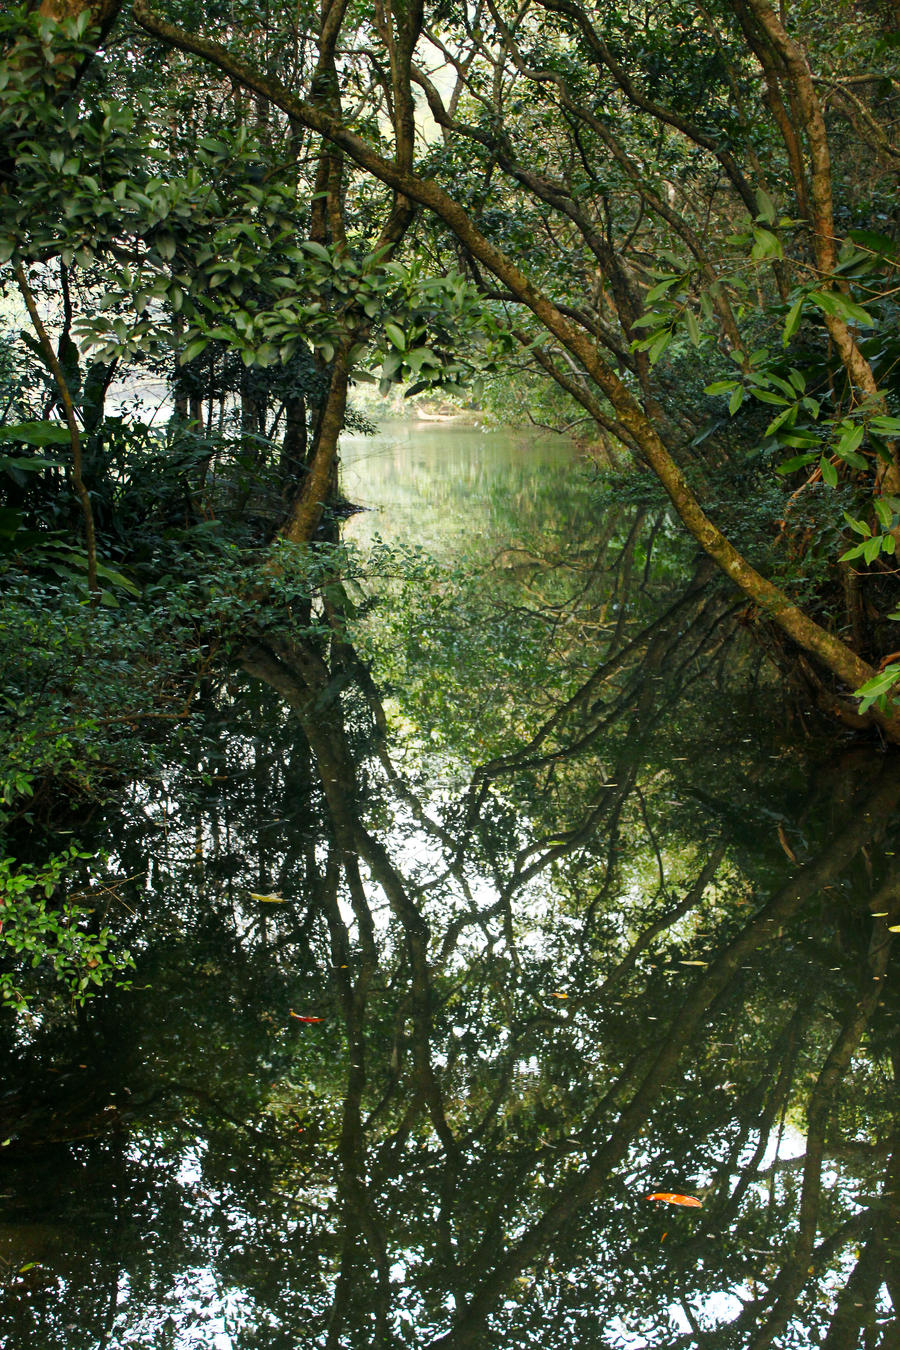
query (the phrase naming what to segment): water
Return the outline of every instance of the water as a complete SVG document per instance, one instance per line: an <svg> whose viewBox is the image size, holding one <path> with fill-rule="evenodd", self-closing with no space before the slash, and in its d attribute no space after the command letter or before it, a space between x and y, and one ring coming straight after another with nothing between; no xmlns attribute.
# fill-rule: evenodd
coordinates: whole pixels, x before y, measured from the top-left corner
<svg viewBox="0 0 900 1350"><path fill-rule="evenodd" d="M119 928L139 957L133 989L106 993L77 1017L6 1033L5 1095L0 1101L0 1337L5 1348L282 1350L310 1347L691 1347L893 1347L900 1290L897 984L888 957L900 910L896 757L819 734L801 720L737 619L735 605L650 505L611 503L566 446L458 427L397 428L345 448L347 496L377 509L352 519L347 533L365 550L374 536L425 544L439 557L359 566L351 631L312 658L273 634L255 656L258 673L277 658L281 688L248 677L213 690L195 750L92 822L93 845L114 851Z"/></svg>
<svg viewBox="0 0 900 1350"><path fill-rule="evenodd" d="M474 537L485 546L508 528L512 516L538 517L546 526L546 517L558 515L561 499L560 486L573 476L572 445L562 437L537 429L529 432L479 428L466 421L427 422L410 420L385 422L374 436L346 436L342 442L342 481L345 494L355 504L368 508L349 521L344 535L366 546L375 538L414 541L427 550L445 555L468 548Z"/></svg>

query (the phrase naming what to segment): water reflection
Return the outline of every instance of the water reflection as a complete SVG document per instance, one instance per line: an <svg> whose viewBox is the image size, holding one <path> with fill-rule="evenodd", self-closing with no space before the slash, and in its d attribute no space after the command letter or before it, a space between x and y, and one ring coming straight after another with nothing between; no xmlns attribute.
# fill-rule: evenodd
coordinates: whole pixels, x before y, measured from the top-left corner
<svg viewBox="0 0 900 1350"><path fill-rule="evenodd" d="M895 1346L900 1293L897 996L888 957L900 913L900 869L895 854L900 765L894 756L797 740L736 621L732 598L687 558L680 586L671 555L653 563L651 514L617 510L590 562L576 553L476 577L452 597L417 578L413 637L395 661L389 707L362 655L390 617L349 624L335 583L315 636L260 633L243 655L244 674L208 691L196 758L134 791L94 832L133 881L121 889L139 967L135 990L108 994L71 1021L8 1037L0 1214L0 1332L7 1347L210 1347L235 1350L377 1346L640 1347ZM661 1191L700 1200L690 1208L646 1198Z"/></svg>
<svg viewBox="0 0 900 1350"><path fill-rule="evenodd" d="M569 440L538 428L530 432L483 428L463 419L437 423L408 420L385 423L374 436L349 435L342 438L343 487L350 500L367 508L347 524L347 537L367 546L376 536L415 539L420 546L443 555L459 551L472 537L491 538L504 530L513 514L550 527L564 505L570 526L574 525L572 483L574 454Z"/></svg>

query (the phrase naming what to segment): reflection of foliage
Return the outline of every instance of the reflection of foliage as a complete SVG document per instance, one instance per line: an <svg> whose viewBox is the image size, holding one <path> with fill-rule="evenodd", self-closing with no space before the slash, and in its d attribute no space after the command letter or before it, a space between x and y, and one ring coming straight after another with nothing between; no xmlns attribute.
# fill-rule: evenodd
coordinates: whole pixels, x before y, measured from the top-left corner
<svg viewBox="0 0 900 1350"><path fill-rule="evenodd" d="M226 540L198 529L173 543L167 530L141 536L157 562L169 555L173 571L140 588L132 586L115 605L86 606L82 587L66 579L45 580L52 570L46 550L34 558L15 557L6 567L0 647L5 682L0 699L0 824L3 830L4 891L17 896L18 928L7 922L6 959L16 950L28 963L43 951L68 983L68 958L56 962L54 943L81 931L80 912L68 915L26 897L49 876L62 887L81 885L85 852L78 848L60 851L60 834L74 832L83 843L83 820L103 801L114 817L116 796L130 782L151 801L180 755L200 755L209 734L220 734L218 717L208 734L203 705L213 692L231 687L235 650L248 634L274 626L280 631L314 634L318 620L310 615L310 603L330 575L327 549L314 556L286 545L274 554L279 570L262 589L257 568ZM95 961L83 987L91 988L115 968L105 959ZM107 853L121 857L121 840L111 834ZM23 971L11 984L23 998L19 981L33 978ZM98 857L94 869L108 881L108 870ZM134 871L144 873L147 860L138 858ZM96 958L106 946L95 935Z"/></svg>
<svg viewBox="0 0 900 1350"><path fill-rule="evenodd" d="M124 874L149 876L124 888L118 928L138 960L134 992L105 994L78 1029L36 1036L11 1087L21 1126L6 1156L15 1162L48 1131L48 1102L26 1109L31 1066L97 1064L98 1083L56 1136L60 1171L85 1156L116 1246L103 1245L95 1287L114 1288L122 1262L129 1288L112 1325L123 1344L170 1317L187 1337L193 1295L211 1300L195 1331L208 1339L220 1313L237 1346L353 1345L566 1346L629 1335L658 1346L762 1347L770 1335L801 1345L849 1317L850 1337L887 1326L887 1308L867 1272L897 1263L889 1226L896 1152L896 991L886 977L887 925L898 922L897 870L880 840L900 796L895 765L859 753L818 769L759 718L772 703L768 686L751 691L727 602L699 577L679 596L654 569L648 523L631 533L626 519L590 578L563 557L485 583L457 573L440 609L441 570L418 561L419 590L370 649L385 670L395 633L410 641L423 610L442 612L440 636L426 655L434 684L448 689L437 755L427 749L426 679L394 683L391 738L373 680L348 642L338 578L321 587L316 632L261 626L246 662L264 681L212 674L177 756L160 747L157 773L83 832L86 846L114 849ZM32 1300L28 1335L51 1347L67 1345L66 1320L100 1330L103 1308L72 1313L72 1287L49 1276ZM532 592L534 649L492 648L491 623L519 605L525 586ZM483 706L460 695L479 671L498 688L487 761L477 755ZM702 1210L661 1212L643 1197L659 1189L699 1194ZM696 674L722 650L734 654L698 701ZM23 1315L12 1302L0 1312L7 1343L25 1342ZM113 1167L102 1114L130 1137ZM557 616L564 600L585 626L577 646ZM860 1273L843 1280L856 1248Z"/></svg>

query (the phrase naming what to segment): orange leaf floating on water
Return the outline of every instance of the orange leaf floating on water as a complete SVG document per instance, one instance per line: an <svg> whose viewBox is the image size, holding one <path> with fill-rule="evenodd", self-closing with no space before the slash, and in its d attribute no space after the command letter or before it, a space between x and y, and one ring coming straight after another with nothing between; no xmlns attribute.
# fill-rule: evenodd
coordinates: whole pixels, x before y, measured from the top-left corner
<svg viewBox="0 0 900 1350"><path fill-rule="evenodd" d="M304 1023L318 1023L324 1020L322 1017L301 1015L290 1009L290 1015L291 1017Z"/></svg>
<svg viewBox="0 0 900 1350"><path fill-rule="evenodd" d="M792 862L797 863L798 860L788 841L783 825L779 824L777 830L779 841L785 853Z"/></svg>
<svg viewBox="0 0 900 1350"><path fill-rule="evenodd" d="M650 1193L644 1198L671 1204L692 1207L702 1207L702 1201L696 1197L682 1194L665 1192Z"/></svg>

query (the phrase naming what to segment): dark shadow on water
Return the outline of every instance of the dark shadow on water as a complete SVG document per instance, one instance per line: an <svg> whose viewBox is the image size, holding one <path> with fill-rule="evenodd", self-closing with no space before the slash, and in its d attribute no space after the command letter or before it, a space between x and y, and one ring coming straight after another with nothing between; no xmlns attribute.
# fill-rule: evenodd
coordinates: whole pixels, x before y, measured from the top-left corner
<svg viewBox="0 0 900 1350"><path fill-rule="evenodd" d="M9 1350L203 1346L223 1350L295 1350L299 1347L747 1347L822 1345L829 1350L895 1347L900 1288L900 1160L898 999L889 931L900 923L899 759L803 733L743 632L733 600L693 560L652 562L652 515L619 513L593 556L536 557L534 540L450 592L420 577L381 596L382 616L347 626L336 580L320 634L301 642L265 633L243 655L244 676L209 692L198 750L93 823L94 846L116 849L129 913L122 926L139 958L133 989L103 993L79 1015L4 1033L7 1067L0 1107L0 1339Z"/></svg>

